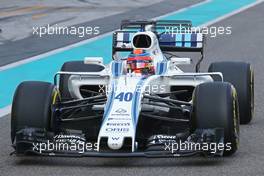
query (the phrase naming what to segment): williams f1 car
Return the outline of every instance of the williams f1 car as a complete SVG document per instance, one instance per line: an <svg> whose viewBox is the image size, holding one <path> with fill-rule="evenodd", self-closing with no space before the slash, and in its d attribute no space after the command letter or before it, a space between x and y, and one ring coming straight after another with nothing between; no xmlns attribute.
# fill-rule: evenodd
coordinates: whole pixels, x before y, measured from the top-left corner
<svg viewBox="0 0 264 176"><path fill-rule="evenodd" d="M24 81L17 88L13 100L11 116L11 135L12 145L17 155L32 154L47 156L69 156L80 157L84 156L103 157L169 157L199 155L210 156L227 156L236 152L239 144L239 125L250 123L254 110L254 77L253 70L250 64L241 62L217 62L210 65L208 72L200 72L200 65L204 57L205 35L194 31L186 32L192 28L191 22L181 20L163 21L138 21L126 20L121 23L121 28L113 33L112 62L104 65L102 57L88 57L81 61L72 61L64 63L61 69L54 77L54 84L36 81ZM182 66L194 62L189 58L181 57L177 54L187 52L199 54L194 72L183 72Z"/></svg>

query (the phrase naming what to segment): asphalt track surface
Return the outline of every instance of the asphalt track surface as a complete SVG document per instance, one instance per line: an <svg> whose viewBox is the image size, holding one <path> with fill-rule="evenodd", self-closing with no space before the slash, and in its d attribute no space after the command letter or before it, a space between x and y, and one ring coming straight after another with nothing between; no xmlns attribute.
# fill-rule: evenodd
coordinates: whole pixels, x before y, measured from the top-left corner
<svg viewBox="0 0 264 176"><path fill-rule="evenodd" d="M209 38L207 42L206 56L201 69L205 71L211 62L229 60L250 62L255 70L255 116L251 124L241 126L240 135L240 147L237 153L231 157L221 158L205 158L199 157L183 158L161 159L131 158L62 158L28 157L22 157L8 156L12 150L10 146L10 116L6 116L0 119L0 175L92 175L96 176L101 175L191 175L251 175L264 175L263 160L264 162L264 132L264 119L263 114L264 110L263 106L264 98L264 74L263 70L264 66L264 62L263 57L264 35L263 31L264 25L263 13L264 9L264 2L245 11L217 23L213 26L232 26L232 36L223 36L215 38Z"/></svg>

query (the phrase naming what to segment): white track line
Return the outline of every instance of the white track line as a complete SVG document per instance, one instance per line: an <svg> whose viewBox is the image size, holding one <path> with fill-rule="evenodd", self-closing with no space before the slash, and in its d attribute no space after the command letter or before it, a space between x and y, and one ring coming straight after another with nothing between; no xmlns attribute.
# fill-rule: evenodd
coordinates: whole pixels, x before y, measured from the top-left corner
<svg viewBox="0 0 264 176"><path fill-rule="evenodd" d="M102 35L76 43L68 46L53 50L43 54L36 56L23 60L16 62L0 67L0 71L16 67L33 61L38 60L44 57L66 50L85 44L89 43L93 41L104 37L108 35L112 34L113 31L112 31ZM209 26L213 24L228 18L239 13L244 11L261 3L264 2L264 0L257 0L256 2L248 5L244 7L234 11L230 13L210 21L200 26ZM212 0L207 0L200 3L195 4L184 8L171 13L169 13L152 19L159 19L168 16L172 14L181 12L193 7L198 6L211 1ZM0 118L5 116L9 114L11 111L11 105L5 107L0 109Z"/></svg>
<svg viewBox="0 0 264 176"><path fill-rule="evenodd" d="M11 110L11 105L7 106L3 108L0 109L0 118L1 118L9 114L10 114Z"/></svg>

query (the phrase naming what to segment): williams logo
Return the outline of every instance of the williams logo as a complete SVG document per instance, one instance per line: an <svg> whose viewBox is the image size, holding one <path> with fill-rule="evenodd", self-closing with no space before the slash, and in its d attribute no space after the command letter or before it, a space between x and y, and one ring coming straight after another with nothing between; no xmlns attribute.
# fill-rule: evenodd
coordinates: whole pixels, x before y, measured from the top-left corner
<svg viewBox="0 0 264 176"><path fill-rule="evenodd" d="M123 114L127 112L125 109L121 108L118 109L114 112L121 114Z"/></svg>

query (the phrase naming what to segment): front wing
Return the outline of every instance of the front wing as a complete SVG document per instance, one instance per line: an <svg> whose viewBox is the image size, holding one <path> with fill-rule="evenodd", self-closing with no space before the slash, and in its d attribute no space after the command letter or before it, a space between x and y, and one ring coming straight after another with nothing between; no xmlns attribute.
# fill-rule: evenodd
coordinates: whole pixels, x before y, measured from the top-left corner
<svg viewBox="0 0 264 176"><path fill-rule="evenodd" d="M224 133L223 129L197 129L191 134L185 133L177 134L174 136L161 134L153 135L148 139L144 148L138 149L134 152L122 150L99 150L97 145L87 141L83 134L63 134L55 135L52 133L45 132L44 130L35 128L25 128L16 133L16 140L13 146L17 155L31 154L35 155L50 156L82 157L158 157L156 158L164 157L168 157L191 156L195 155L214 156L222 156L223 154L224 148L215 147L224 144ZM90 146L87 148L87 143Z"/></svg>

